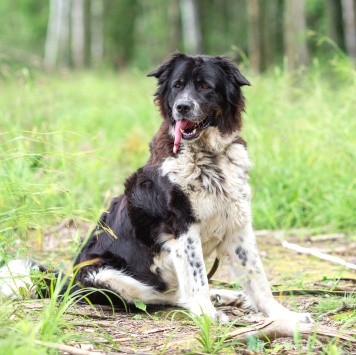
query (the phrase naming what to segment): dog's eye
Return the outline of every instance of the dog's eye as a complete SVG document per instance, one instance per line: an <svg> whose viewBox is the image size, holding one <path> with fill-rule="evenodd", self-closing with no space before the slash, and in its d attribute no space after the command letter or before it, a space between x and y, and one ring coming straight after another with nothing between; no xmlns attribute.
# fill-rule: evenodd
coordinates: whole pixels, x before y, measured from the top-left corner
<svg viewBox="0 0 356 355"><path fill-rule="evenodd" d="M181 87L181 83L177 82L179 83L176 83L174 84L174 88L180 88Z"/></svg>
<svg viewBox="0 0 356 355"><path fill-rule="evenodd" d="M201 88L205 90L210 89L210 86L209 85L204 83L204 84L201 85Z"/></svg>

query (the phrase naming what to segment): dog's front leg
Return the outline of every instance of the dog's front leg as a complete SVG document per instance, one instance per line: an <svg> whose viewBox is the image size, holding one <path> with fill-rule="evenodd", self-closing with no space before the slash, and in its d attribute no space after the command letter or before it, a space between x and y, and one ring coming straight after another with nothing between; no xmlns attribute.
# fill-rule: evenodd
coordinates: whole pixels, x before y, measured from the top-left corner
<svg viewBox="0 0 356 355"><path fill-rule="evenodd" d="M178 280L179 294L179 298L176 304L198 315L203 313L208 315L213 318L216 318L216 310L211 302L207 276L204 263L200 234L200 229L196 224L190 226L187 232L183 233L177 238L169 241L166 245L170 250L170 257L174 267Z"/></svg>
<svg viewBox="0 0 356 355"><path fill-rule="evenodd" d="M269 317L287 319L293 321L299 321L308 323L313 321L309 314L293 312L288 310L274 299L265 273L259 256L254 233L250 224L244 228L237 231L235 235L227 239L224 245L224 254L229 256L237 281L242 284L245 293L254 307Z"/></svg>

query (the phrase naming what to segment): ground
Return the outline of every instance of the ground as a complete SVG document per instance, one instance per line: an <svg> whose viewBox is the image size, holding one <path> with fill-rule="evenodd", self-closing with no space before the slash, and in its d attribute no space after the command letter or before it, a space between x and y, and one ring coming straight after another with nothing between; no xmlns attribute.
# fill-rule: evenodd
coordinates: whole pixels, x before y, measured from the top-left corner
<svg viewBox="0 0 356 355"><path fill-rule="evenodd" d="M262 315L248 310L231 307L224 307L224 311L235 324L231 327L200 323L175 309L163 307L149 307L146 312L134 307L127 312L106 307L93 307L89 305L76 305L68 308L64 316L67 332L82 335L80 340L66 342L74 348L67 349L72 354L85 354L118 352L132 354L179 354L188 353L201 354L218 352L220 345L219 341L225 332L232 331L242 325L252 325L263 319ZM306 295L279 297L279 301L291 309L310 312L318 323L335 327L335 332L342 328L347 331L353 331L356 326L355 296L346 298L331 296L325 292L315 295L307 294L308 290L337 290L351 293L356 291L354 282L355 272L334 264L284 248L281 244L281 239L338 256L352 263L356 263L356 236L327 233L315 237L311 231L303 230L293 231L257 231L256 233L263 263L274 290L306 290ZM230 353L253 354L252 350L273 354L304 354L309 349L308 354L332 353L332 346L343 348L344 354L356 354L351 346L336 341L331 345L323 345L314 340L296 342L291 338L281 338L262 348L263 344L259 342L237 348L236 345L223 346L219 353L226 354ZM85 235L90 227L86 224L67 220L42 234L40 245L33 245L43 257L43 253L54 261L65 260L65 266L69 260L68 249L74 253L73 236ZM23 313L40 313L49 300L23 302ZM212 279L219 281L228 281L227 269L222 265ZM351 305L351 309L335 314L322 315L328 310L337 308L344 302ZM204 339L213 343L210 347L202 345L197 339ZM206 326L210 335L204 338ZM61 348L61 353L66 353L66 349ZM341 278L350 280L337 280Z"/></svg>

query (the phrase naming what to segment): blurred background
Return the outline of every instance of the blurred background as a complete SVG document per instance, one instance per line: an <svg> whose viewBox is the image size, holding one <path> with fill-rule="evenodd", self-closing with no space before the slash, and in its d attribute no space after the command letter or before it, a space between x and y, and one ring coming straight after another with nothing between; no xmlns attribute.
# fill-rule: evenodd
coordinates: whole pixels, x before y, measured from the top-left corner
<svg viewBox="0 0 356 355"><path fill-rule="evenodd" d="M356 55L356 2L352 0L149 0L1 0L0 5L1 20L0 27L1 74L6 76L7 66L15 63L53 70L60 68L96 68L106 66L117 69L121 69L130 66L146 69L158 63L170 53L177 50L192 54L203 53L215 55L226 54L250 65L255 72L261 72L288 59L288 67L292 69L308 65L314 57L328 58L332 47L344 52L355 61Z"/></svg>
<svg viewBox="0 0 356 355"><path fill-rule="evenodd" d="M227 55L233 58L252 85L243 89L247 104L242 135L247 140L249 152L254 165L251 171L254 224L255 229L271 229L306 228L317 232L334 231L355 235L356 225L356 73L355 69L356 47L355 0L0 0L0 259L19 253L18 240L27 241L41 249L48 241L48 227L60 225L63 220L84 221L83 231L88 229L88 223L95 221L114 196L122 193L124 180L148 159L148 143L159 127L161 119L153 101L156 82L145 75L176 50L193 54Z"/></svg>

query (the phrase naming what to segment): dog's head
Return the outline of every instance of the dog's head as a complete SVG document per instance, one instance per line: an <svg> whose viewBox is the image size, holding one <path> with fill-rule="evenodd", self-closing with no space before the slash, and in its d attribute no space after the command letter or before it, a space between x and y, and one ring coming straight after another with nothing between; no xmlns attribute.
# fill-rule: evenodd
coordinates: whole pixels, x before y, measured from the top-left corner
<svg viewBox="0 0 356 355"><path fill-rule="evenodd" d="M162 115L167 121L174 136L174 153L176 153L181 140L194 141L200 138L208 127L217 127L222 134L229 134L241 128L242 122L241 113L244 109L244 99L240 87L244 85L251 85L248 81L239 71L232 61L224 57L194 56L188 56L180 53L176 53L154 71L150 72L147 76L155 76L158 80L158 88L155 94Z"/></svg>

